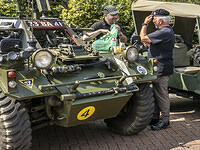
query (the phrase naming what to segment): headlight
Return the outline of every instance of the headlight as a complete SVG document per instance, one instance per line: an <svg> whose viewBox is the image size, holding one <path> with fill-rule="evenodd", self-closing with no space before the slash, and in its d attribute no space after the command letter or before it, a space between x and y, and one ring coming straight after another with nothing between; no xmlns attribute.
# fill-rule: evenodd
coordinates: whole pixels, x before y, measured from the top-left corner
<svg viewBox="0 0 200 150"><path fill-rule="evenodd" d="M10 51L12 52L10 52L7 54L8 58L8 60L17 60L18 58L18 56L16 52Z"/></svg>
<svg viewBox="0 0 200 150"><path fill-rule="evenodd" d="M126 53L126 58L130 64L131 63L132 63L138 59L139 53L138 55L138 50L133 46L129 46L128 48L127 46Z"/></svg>
<svg viewBox="0 0 200 150"><path fill-rule="evenodd" d="M33 55L33 60L36 67L42 69L46 69L50 67L53 62L53 57L52 53L47 50L40 50L36 51Z"/></svg>

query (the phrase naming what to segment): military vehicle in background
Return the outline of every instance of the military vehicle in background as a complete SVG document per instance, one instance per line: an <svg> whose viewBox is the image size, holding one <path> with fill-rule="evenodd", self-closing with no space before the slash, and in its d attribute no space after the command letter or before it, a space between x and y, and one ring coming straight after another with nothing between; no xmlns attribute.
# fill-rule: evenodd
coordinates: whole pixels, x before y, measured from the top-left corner
<svg viewBox="0 0 200 150"><path fill-rule="evenodd" d="M48 0L32 0L32 5L33 17L23 17L23 11L19 0L17 0L19 17L0 17L0 149L17 149L19 150L31 148L32 130L43 127L47 125L57 125L67 127L78 125L100 119L104 119L107 126L117 133L124 135L130 135L138 133L146 127L151 119L154 108L154 100L152 90L150 86L152 80L156 79L154 68L157 68L152 62L139 54L137 49L133 46L128 47L121 54L114 54L112 50L102 53L85 46L78 35L62 21L56 18L51 18L47 17L50 10L50 5Z"/></svg>
<svg viewBox="0 0 200 150"><path fill-rule="evenodd" d="M175 45L173 51L173 56L175 68L174 69L174 75L170 76L169 85L169 92L175 93L178 95L186 97L190 97L199 102L200 100L200 42L200 6L198 5L185 3L167 2L162 2L150 0L138 0L132 4L133 15L135 23L136 32L139 32L141 28L141 25L147 15L151 14L151 12L161 8L168 10L172 16L172 26L175 34L176 40ZM148 32L151 32L155 30L153 23L148 26ZM195 38L197 42L194 44ZM200 104L197 108L199 109ZM197 34L195 35L195 30Z"/></svg>

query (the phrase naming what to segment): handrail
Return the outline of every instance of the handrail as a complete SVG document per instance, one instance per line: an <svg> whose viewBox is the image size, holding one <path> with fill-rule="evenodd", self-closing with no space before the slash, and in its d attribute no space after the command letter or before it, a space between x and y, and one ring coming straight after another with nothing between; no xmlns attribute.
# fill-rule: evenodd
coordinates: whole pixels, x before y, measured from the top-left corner
<svg viewBox="0 0 200 150"><path fill-rule="evenodd" d="M72 82L57 84L40 85L38 87L41 91L45 89L51 88L54 87L59 87L73 85L72 88L73 86L73 90L75 90L80 84L92 82L101 81L111 80L118 79L120 80L119 82L121 83L121 79L122 81L123 80L130 77L141 76L141 74L135 74L127 76L121 75L120 76L108 77L98 78L86 80L80 80L82 81L77 80ZM77 84L78 82L78 86Z"/></svg>

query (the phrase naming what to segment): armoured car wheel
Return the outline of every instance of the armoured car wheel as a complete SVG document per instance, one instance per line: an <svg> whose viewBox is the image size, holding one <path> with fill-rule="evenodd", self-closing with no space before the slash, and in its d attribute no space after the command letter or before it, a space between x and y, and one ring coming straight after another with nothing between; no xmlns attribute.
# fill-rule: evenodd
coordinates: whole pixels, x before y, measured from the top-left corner
<svg viewBox="0 0 200 150"><path fill-rule="evenodd" d="M31 144L31 138L32 140L31 131L31 124L29 118L29 116L25 108L18 102L16 100L6 96L1 92L0 93L0 150L14 149L15 150L26 150L30 148Z"/></svg>
<svg viewBox="0 0 200 150"><path fill-rule="evenodd" d="M193 95L194 108L196 112L200 112L200 96L199 95L195 95L194 97Z"/></svg>
<svg viewBox="0 0 200 150"><path fill-rule="evenodd" d="M118 115L117 117L108 119L105 119L105 122L110 129L111 127L111 130L117 133L124 135L131 135L136 134L144 129L150 122L153 114L154 108L154 101L152 89L150 88L150 84L142 84L139 86L140 90L140 91L133 95L126 105L125 106Z"/></svg>

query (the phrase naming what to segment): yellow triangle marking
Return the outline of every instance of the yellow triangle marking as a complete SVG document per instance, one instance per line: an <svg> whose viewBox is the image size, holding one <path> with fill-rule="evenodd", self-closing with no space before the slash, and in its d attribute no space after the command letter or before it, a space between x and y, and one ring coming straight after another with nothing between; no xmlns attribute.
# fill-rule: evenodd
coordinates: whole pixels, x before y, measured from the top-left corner
<svg viewBox="0 0 200 150"><path fill-rule="evenodd" d="M29 79L19 80L20 84L21 83L25 86L32 89L34 79L32 78L33 79Z"/></svg>

